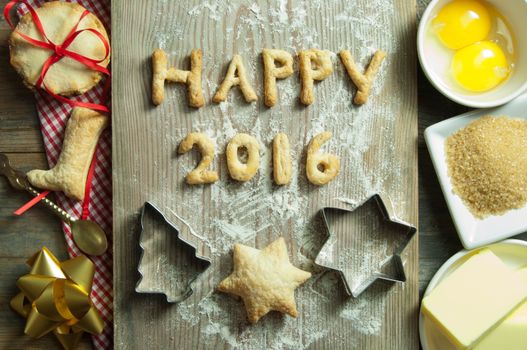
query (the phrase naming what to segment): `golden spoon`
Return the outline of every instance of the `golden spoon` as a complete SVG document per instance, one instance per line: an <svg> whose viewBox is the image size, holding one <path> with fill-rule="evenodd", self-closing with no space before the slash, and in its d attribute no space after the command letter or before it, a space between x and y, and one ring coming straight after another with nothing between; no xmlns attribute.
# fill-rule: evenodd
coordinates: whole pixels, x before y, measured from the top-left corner
<svg viewBox="0 0 527 350"><path fill-rule="evenodd" d="M73 236L73 240L80 250L86 254L96 256L101 255L107 250L108 246L106 235L100 226L95 222L88 220L77 220L72 217L65 211L48 198L44 198L40 201L45 205L64 222L69 225ZM25 175L21 172L14 169L10 166L8 158L5 154L0 154L0 174L6 176L10 183L15 189L25 190L37 197L40 193L30 185Z"/></svg>

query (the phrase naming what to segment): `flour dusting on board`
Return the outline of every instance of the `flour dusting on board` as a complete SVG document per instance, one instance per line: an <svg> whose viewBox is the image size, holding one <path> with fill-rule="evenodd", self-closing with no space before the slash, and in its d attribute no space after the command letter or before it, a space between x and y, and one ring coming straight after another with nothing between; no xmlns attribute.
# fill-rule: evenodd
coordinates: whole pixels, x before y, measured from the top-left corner
<svg viewBox="0 0 527 350"><path fill-rule="evenodd" d="M179 66L189 51L173 50L178 40L188 37L196 22L206 23L207 30L228 34L213 43L223 57L204 51L203 85L207 102L214 93L233 54L242 55L249 79L261 100L248 105L236 88L230 92L227 101L218 105L211 103L196 111L191 111L191 124L181 125L168 118L165 122L167 133L161 141L171 159L163 160L174 165L169 173L160 176L177 177L177 191L160 181L158 198L162 198L168 211L191 227L196 242L200 241L210 249L212 266L194 288L203 291L177 306L180 321L199 328L205 343L214 346L219 341L237 349L303 349L328 339L350 348L362 346L355 333L379 338L383 331L388 294L395 290L373 286L356 299L345 296L339 276L314 265L314 260L326 237L321 220L313 209L338 201L356 205L372 194L391 188L390 196L398 202L404 198L398 178L401 170L395 165L395 123L401 102L396 95L388 98L384 91L388 83L392 88L400 83L391 73L390 58L402 54L390 29L395 12L392 0L321 0L309 1L271 0L260 5L252 1L207 0L188 7L187 18L173 21L169 27L155 28L155 40ZM291 259L296 266L313 273L313 277L295 291L299 315L297 319L271 312L252 327L248 324L243 303L227 295L215 292L214 288L232 269L231 249L234 243L243 243L261 248L280 235L286 235ZM331 50L334 72L328 79L315 85L315 101L311 107L300 107L298 100L300 90L296 64L294 75L277 83L279 92L278 104L270 109L263 106L261 59L259 53L266 47L280 48L292 53L314 47ZM213 167L220 175L219 182L206 186L187 186L182 178L195 167L198 156L192 153L175 158L174 149L191 130L206 133L216 145L216 155ZM238 132L249 133L260 142L260 170L250 182L238 183L230 180L226 170L224 150L230 139ZM305 176L305 148L313 136L325 130L334 132L332 140L323 146L323 150L341 157L342 171L333 182L320 188L310 185ZM382 49L389 55L377 77L368 103L360 107L351 104L355 90L336 53L341 49L349 49L360 67L366 66L375 50ZM292 145L293 177L290 185L279 187L273 184L271 143L278 131L287 133ZM167 87L166 108L185 102L184 89ZM333 324L344 324L336 335ZM328 42L339 42L339 46L327 47ZM161 6L158 16L165 16ZM205 202L209 211L202 210ZM368 261L375 257L365 256Z"/></svg>

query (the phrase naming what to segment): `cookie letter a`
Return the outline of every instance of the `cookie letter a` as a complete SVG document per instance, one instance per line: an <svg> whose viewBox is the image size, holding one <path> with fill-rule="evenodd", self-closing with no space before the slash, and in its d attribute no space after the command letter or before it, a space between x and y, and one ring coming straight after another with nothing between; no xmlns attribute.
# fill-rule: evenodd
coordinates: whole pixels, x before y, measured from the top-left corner
<svg viewBox="0 0 527 350"><path fill-rule="evenodd" d="M179 70L173 67L168 68L168 62L166 53L161 49L156 49L152 55L152 67L153 71L152 88L152 100L155 105L160 105L164 100L164 86L165 80L171 82L187 84L189 106L198 108L204 106L204 99L202 91L201 75L202 75L202 50L192 50L190 59L191 63L191 71Z"/></svg>
<svg viewBox="0 0 527 350"><path fill-rule="evenodd" d="M227 97L228 93L233 86L240 86L240 89L245 98L246 102L253 102L257 100L257 96L253 89L249 83L246 76L246 71L244 66L240 55L234 55L224 79L220 85L216 93L213 98L213 102L218 103L225 101Z"/></svg>

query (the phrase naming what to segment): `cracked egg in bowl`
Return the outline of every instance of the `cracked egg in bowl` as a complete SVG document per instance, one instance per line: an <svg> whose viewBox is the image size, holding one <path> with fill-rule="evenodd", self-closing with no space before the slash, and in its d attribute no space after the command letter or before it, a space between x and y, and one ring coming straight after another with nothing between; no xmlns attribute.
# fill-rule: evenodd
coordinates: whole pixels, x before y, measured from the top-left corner
<svg viewBox="0 0 527 350"><path fill-rule="evenodd" d="M482 108L497 106L506 103L527 89L527 26L525 22L527 18L527 0L501 0L497 1L471 0L432 0L423 15L419 26L417 44L419 58L423 71L432 84L447 97L456 102L467 106Z"/></svg>

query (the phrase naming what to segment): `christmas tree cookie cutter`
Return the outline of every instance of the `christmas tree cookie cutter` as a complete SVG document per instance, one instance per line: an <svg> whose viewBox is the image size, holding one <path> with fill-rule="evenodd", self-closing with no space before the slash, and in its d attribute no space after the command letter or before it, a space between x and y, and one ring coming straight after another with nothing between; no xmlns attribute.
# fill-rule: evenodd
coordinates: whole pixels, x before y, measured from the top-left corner
<svg viewBox="0 0 527 350"><path fill-rule="evenodd" d="M381 280L393 282L403 282L407 279L401 255L417 231L416 227L394 216L390 198L386 199L380 194L375 194L353 209L337 207L325 207L320 210L327 233L327 239L314 261L318 265L339 272L347 294L352 296L357 297L377 280ZM333 217L343 216L347 216L351 221L352 232L345 224L338 227L346 227L345 232L334 233L332 229L331 222ZM380 255L378 251L370 252L380 246L386 247L386 254ZM368 241L369 237L375 237L375 239ZM364 240L367 244L361 244Z"/></svg>
<svg viewBox="0 0 527 350"><path fill-rule="evenodd" d="M194 293L193 284L211 265L211 260L199 254L196 245L180 236L182 231L168 220L161 210L152 203L147 201L142 208L140 220L141 229L139 244L142 250L138 266L140 276L135 289L136 293L157 294L164 294L168 303L178 303L184 301ZM155 241L157 232L149 233L144 232L150 228L146 224L146 218L150 212L156 217L155 224L166 225L165 229L170 231L165 237L172 241L174 240L179 252L173 251L171 246L160 247ZM160 269L160 265L171 268L173 272L180 271L177 273L165 273L166 269ZM174 262L180 263L179 270L175 270ZM157 256L153 254L162 251L164 253Z"/></svg>

